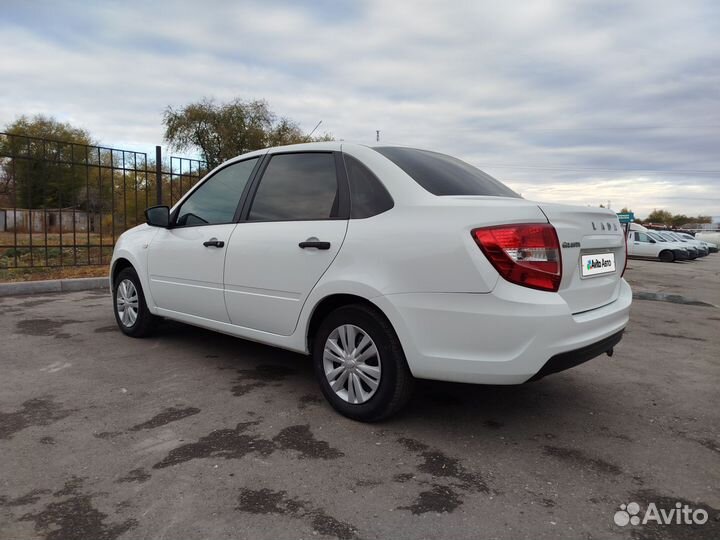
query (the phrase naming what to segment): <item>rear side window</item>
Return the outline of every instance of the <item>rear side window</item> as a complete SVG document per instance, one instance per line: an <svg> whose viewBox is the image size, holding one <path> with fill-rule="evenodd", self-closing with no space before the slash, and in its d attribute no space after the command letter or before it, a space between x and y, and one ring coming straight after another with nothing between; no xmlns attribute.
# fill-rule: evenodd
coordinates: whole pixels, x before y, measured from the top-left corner
<svg viewBox="0 0 720 540"><path fill-rule="evenodd" d="M440 196L455 195L498 196L520 198L518 194L491 176L476 168L456 158L443 154L417 149L397 147L375 147L374 149L397 165L421 186L432 194Z"/></svg>
<svg viewBox="0 0 720 540"><path fill-rule="evenodd" d="M351 218L361 219L373 216L391 209L394 205L392 198L381 182L368 168L355 158L344 154L344 159L350 185L351 207Z"/></svg>
<svg viewBox="0 0 720 540"><path fill-rule="evenodd" d="M261 179L251 207L248 220L252 221L319 220L338 216L339 195L334 155L330 153L300 153L273 155Z"/></svg>

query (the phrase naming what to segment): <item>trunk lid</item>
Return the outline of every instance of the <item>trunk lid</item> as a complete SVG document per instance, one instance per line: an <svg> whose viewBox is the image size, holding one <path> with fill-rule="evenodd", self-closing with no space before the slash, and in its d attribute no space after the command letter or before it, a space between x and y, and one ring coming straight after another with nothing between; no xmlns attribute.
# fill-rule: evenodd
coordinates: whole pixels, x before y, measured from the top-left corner
<svg viewBox="0 0 720 540"><path fill-rule="evenodd" d="M619 292L619 285L626 258L624 231L615 214L607 209L540 203L539 207L556 230L560 244L562 259L562 278L558 292L567 303L574 314L601 307L610 303L617 299ZM599 255L614 255L615 268L613 272L584 276L581 268L583 256L598 256L585 258L592 260L601 259Z"/></svg>

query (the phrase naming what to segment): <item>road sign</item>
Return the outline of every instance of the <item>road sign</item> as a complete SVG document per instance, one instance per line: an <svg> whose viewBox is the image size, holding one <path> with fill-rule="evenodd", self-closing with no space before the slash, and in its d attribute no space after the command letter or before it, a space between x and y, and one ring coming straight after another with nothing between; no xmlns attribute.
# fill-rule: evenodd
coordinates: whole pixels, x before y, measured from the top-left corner
<svg viewBox="0 0 720 540"><path fill-rule="evenodd" d="M627 213L617 213L617 217L618 217L620 223L630 223L634 221L634 214L633 212L629 212Z"/></svg>

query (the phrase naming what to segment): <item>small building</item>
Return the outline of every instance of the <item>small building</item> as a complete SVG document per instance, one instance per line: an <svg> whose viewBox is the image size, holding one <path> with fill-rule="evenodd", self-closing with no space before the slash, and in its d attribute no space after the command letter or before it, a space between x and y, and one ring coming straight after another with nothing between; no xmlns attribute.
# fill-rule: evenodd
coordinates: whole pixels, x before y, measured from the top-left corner
<svg viewBox="0 0 720 540"><path fill-rule="evenodd" d="M100 222L99 215L71 208L57 209L36 209L2 208L0 212L0 232L47 233L90 232L94 232L100 228Z"/></svg>

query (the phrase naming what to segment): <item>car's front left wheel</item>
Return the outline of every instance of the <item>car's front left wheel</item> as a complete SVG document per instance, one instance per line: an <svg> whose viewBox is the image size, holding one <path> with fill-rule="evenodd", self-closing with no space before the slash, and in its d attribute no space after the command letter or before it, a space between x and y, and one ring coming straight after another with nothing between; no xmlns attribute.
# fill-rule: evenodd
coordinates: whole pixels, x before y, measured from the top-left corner
<svg viewBox="0 0 720 540"><path fill-rule="evenodd" d="M127 267L120 271L113 282L113 302L116 321L121 331L125 334L132 337L144 337L150 334L154 328L157 318L148 309L139 278L133 268Z"/></svg>
<svg viewBox="0 0 720 540"><path fill-rule="evenodd" d="M343 415L356 420L368 422L381 420L399 411L407 402L411 394L414 380L409 369L399 340L392 327L382 314L367 306L358 304L341 307L330 313L318 328L313 343L313 356L315 372L323 393L331 405Z"/></svg>

